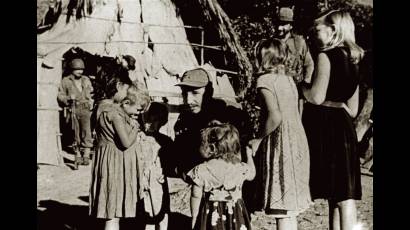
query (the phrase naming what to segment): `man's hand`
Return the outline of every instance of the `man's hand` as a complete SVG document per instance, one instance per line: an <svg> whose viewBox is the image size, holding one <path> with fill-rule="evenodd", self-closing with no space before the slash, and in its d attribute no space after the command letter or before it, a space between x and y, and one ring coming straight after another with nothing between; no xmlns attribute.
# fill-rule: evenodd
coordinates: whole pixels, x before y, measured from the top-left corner
<svg viewBox="0 0 410 230"><path fill-rule="evenodd" d="M92 100L89 100L89 105L90 111L92 111L94 106L94 100L90 99Z"/></svg>
<svg viewBox="0 0 410 230"><path fill-rule="evenodd" d="M133 115L129 116L131 117L130 121L130 125L134 128L135 127L139 127L139 123L137 119L139 117L134 115Z"/></svg>
<svg viewBox="0 0 410 230"><path fill-rule="evenodd" d="M76 99L75 95L70 95L67 100L67 101L68 106L70 106L74 103Z"/></svg>
<svg viewBox="0 0 410 230"><path fill-rule="evenodd" d="M256 151L257 151L262 140L263 139L256 138L251 140L250 140L247 145L246 148L247 157L249 158L250 157L254 157L256 153Z"/></svg>
<svg viewBox="0 0 410 230"><path fill-rule="evenodd" d="M342 106L351 117L354 117L354 115L350 108L349 108L344 102Z"/></svg>
<svg viewBox="0 0 410 230"><path fill-rule="evenodd" d="M70 106L74 103L75 99L73 99L69 98L68 100L67 98L67 105Z"/></svg>

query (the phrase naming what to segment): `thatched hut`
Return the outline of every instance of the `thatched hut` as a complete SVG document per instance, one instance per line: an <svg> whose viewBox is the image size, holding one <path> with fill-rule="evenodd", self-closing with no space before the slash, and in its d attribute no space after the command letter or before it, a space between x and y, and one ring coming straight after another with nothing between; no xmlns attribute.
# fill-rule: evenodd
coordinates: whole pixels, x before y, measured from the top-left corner
<svg viewBox="0 0 410 230"><path fill-rule="evenodd" d="M182 102L179 88L175 86L183 72L204 64L199 54L194 53L193 47L199 47L203 49L216 47L207 47L202 40L202 44L195 44L187 39L186 28L202 30L199 26L185 26L173 1L169 0L57 0L43 17L38 27L37 46L38 110L37 157L38 163L61 164L59 137L60 133L58 120L60 109L56 103L57 88L63 74L63 54L73 48L78 47L92 54L111 57L127 54L136 57L136 68L131 74L131 78L144 83L153 99L167 103L171 111L168 124L161 131L172 137L174 123L178 114L177 108ZM215 20L223 46L223 51L237 54L236 69L242 82L247 82L245 76L249 76L251 66L239 44L230 25L229 20L215 0L205 1L200 0L198 4L209 9L204 12L210 20ZM236 97L235 92L227 76L223 74L231 72L218 70L208 64L203 66L211 71L217 97L221 97L235 104ZM236 89L237 94L241 91Z"/></svg>

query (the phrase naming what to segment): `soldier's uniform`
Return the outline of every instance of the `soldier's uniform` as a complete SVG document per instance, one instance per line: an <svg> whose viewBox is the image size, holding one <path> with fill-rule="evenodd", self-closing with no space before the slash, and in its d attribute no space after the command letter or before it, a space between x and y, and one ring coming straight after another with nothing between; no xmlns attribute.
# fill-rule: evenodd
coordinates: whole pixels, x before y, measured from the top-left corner
<svg viewBox="0 0 410 230"><path fill-rule="evenodd" d="M85 76L81 76L80 80L76 80L74 75L70 74L62 80L61 84L58 91L58 100L63 106L67 107L69 112L67 116L68 120L70 121L74 130L76 146L75 145L76 159L76 164L83 164L88 165L90 158L90 149L93 147L93 143L91 129L91 121L90 123L92 104L92 96L93 88L90 79ZM70 64L72 69L84 69L84 63L79 59L74 59ZM83 157L81 157L81 152L83 152Z"/></svg>

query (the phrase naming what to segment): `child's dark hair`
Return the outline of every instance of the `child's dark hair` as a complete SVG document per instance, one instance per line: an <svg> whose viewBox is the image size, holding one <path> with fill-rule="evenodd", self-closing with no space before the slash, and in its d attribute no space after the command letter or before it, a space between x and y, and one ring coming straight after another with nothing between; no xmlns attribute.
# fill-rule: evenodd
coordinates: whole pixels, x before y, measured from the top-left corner
<svg viewBox="0 0 410 230"><path fill-rule="evenodd" d="M220 158L228 162L233 163L237 163L241 162L241 149L238 130L232 125L228 123L222 123L216 120L210 122L206 128L201 130L201 140L200 151L202 155L210 156L208 158Z"/></svg>
<svg viewBox="0 0 410 230"><path fill-rule="evenodd" d="M117 85L118 83L132 85L133 83L130 79L128 73L128 72L123 69L119 68L121 69L116 70L112 76L107 81L105 92L107 98L112 98L117 92Z"/></svg>
<svg viewBox="0 0 410 230"><path fill-rule="evenodd" d="M123 99L123 103L125 101L129 101L130 105L140 104L143 108L147 109L150 103L150 99L149 95L147 91L139 88L134 84L131 84L127 91L127 96Z"/></svg>
<svg viewBox="0 0 410 230"><path fill-rule="evenodd" d="M145 115L144 116L148 122L154 120L159 121L161 127L167 123L168 121L168 114L169 114L167 106L165 104L158 102L151 102L149 107Z"/></svg>

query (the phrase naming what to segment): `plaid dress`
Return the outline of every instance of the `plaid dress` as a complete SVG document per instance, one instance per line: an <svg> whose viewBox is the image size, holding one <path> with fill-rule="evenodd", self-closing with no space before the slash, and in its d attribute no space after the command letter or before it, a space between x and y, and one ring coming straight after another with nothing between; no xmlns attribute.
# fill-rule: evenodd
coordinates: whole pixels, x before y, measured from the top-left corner
<svg viewBox="0 0 410 230"><path fill-rule="evenodd" d="M286 75L273 73L269 73L260 76L257 80L256 88L263 88L269 90L277 102L282 116L282 120L279 126L263 140L256 154L255 161L257 172L254 182L253 203L255 209L264 211L277 217L281 217L294 216L305 210L312 204L309 185L309 172L310 168L309 155L309 149L307 139L298 110L298 94L296 86L292 78Z"/></svg>

